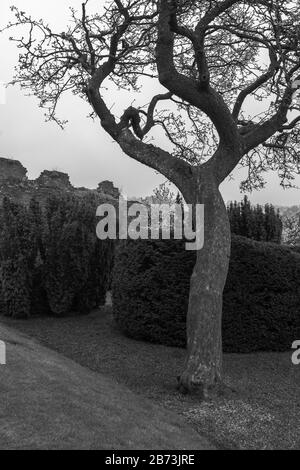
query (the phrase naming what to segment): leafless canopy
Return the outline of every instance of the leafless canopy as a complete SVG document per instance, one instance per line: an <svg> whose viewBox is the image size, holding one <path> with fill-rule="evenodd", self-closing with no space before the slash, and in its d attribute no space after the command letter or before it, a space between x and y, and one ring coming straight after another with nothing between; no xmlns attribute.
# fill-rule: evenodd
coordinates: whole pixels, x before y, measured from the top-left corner
<svg viewBox="0 0 300 470"><path fill-rule="evenodd" d="M296 94L300 84L300 32L299 25L300 9L298 1L276 0L159 0L111 0L101 2L98 10L87 0L80 11L71 10L71 20L66 32L55 32L42 20L36 20L16 8L12 8L16 18L7 28L22 25L26 28L26 36L14 38L21 52L14 82L31 91L40 101L40 105L47 110L48 117L63 126L56 113L58 102L63 93L70 91L89 101L104 128L128 155L160 172L180 186L181 175L187 176L194 166L209 167L219 183L228 176L239 162L248 167L248 177L244 187L257 187L263 184L262 174L269 169L278 170L283 184L291 186L294 175L300 170L300 99ZM120 117L114 116L105 100L105 84L109 81L118 88L139 92L148 78L159 81L166 91L153 97L150 102L128 107ZM170 150L164 150L149 143L155 126L161 126L170 142ZM254 110L250 116L246 109Z"/></svg>

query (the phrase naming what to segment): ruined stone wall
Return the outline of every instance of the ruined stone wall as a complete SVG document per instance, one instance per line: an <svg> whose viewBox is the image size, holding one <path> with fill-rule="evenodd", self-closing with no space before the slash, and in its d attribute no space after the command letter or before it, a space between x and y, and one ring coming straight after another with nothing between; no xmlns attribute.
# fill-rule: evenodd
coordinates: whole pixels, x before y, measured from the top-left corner
<svg viewBox="0 0 300 470"><path fill-rule="evenodd" d="M13 200L28 204L33 196L43 204L47 198L53 194L66 193L72 193L79 197L87 194L90 192L95 192L101 195L104 200L117 200L119 195L119 189L113 186L113 182L105 181L99 184L97 189L77 188L71 184L68 174L62 172L45 170L41 174L37 179L31 180L27 178L27 170L19 161L5 158L0 158L0 203L5 195Z"/></svg>

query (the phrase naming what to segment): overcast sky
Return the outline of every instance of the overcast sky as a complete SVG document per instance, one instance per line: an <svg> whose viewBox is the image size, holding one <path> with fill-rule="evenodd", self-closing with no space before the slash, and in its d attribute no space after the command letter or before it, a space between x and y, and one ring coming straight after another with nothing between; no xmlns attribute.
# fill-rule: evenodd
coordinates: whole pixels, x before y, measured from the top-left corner
<svg viewBox="0 0 300 470"><path fill-rule="evenodd" d="M44 112L37 105L37 100L33 97L27 97L16 87L10 87L6 93L6 103L0 106L0 156L18 159L28 170L28 178L35 178L45 169L57 169L68 173L74 186L96 187L99 182L106 179L110 180L127 194L137 196L151 194L153 189L165 180L159 174L127 157L101 128L100 124L87 118L90 111L89 106L78 98L71 95L64 98L60 106L60 117L69 119L69 123L63 132L55 123L44 123ZM54 0L50 2L34 0L0 0L0 28L12 17L9 7L13 4L37 18L43 17L60 32L64 30L67 23L69 5L80 8L82 0ZM277 205L289 205L300 204L300 190L281 190L277 175L269 174L266 190L252 193L249 198L255 203L271 202ZM0 65L0 82L7 82L11 80L18 55L15 44L9 41L11 33L0 35L1 60ZM225 200L240 199L239 182L241 178L241 172L237 171L233 174L234 178L223 183L222 192ZM118 102L124 109L130 105L131 97L123 96L117 98ZM152 81L147 84L146 94L150 97L158 88ZM300 176L296 182L300 187Z"/></svg>

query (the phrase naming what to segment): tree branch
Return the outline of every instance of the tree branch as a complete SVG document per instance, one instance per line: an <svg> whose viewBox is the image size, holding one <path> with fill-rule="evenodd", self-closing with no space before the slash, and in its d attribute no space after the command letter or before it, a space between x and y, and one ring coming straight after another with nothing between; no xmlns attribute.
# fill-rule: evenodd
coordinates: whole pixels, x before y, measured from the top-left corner
<svg viewBox="0 0 300 470"><path fill-rule="evenodd" d="M178 185L182 185L182 181L191 176L190 166L187 162L177 159L167 152L150 144L147 144L136 138L128 128L128 122L137 111L133 107L125 112L119 124L116 122L115 118L105 103L100 93L100 87L103 82L111 72L113 64L109 61L98 69L94 77L90 79L88 88L86 92L95 112L100 119L102 127L107 131L120 146L126 154L139 162L146 165L159 172ZM134 129L139 135L140 129L137 128L137 121L134 125ZM152 105L152 110L154 105L155 99ZM156 97L156 103L159 98Z"/></svg>
<svg viewBox="0 0 300 470"><path fill-rule="evenodd" d="M158 26L158 36L156 50L157 65L160 82L172 93L204 112L212 121L218 132L222 146L230 149L234 153L239 152L239 136L236 124L227 106L220 95L210 87L208 89L200 90L197 81L186 77L177 71L174 64L174 34L171 29L170 24L170 18L172 14L167 0L161 0L161 5Z"/></svg>
<svg viewBox="0 0 300 470"><path fill-rule="evenodd" d="M270 61L270 65L268 71L264 74L259 77L251 84L243 90L239 94L233 109L232 115L235 120L237 120L239 116L241 109L246 98L264 84L271 78L272 78L275 72L279 69L279 65L277 59L276 53L273 49L269 48Z"/></svg>

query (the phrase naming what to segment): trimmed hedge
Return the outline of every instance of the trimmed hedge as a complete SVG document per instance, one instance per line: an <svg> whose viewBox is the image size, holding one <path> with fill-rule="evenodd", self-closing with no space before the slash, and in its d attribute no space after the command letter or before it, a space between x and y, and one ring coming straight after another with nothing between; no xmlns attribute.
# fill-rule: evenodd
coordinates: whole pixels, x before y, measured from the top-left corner
<svg viewBox="0 0 300 470"><path fill-rule="evenodd" d="M99 201L97 195L90 195L80 198L70 195L49 197L43 209L34 198L28 207L5 198L0 208L0 314L11 317L24 318L34 315L49 315L64 316L70 313L88 313L94 308L105 303L106 293L110 285L114 251L114 242L110 240L99 240L96 235L96 211Z"/></svg>
<svg viewBox="0 0 300 470"><path fill-rule="evenodd" d="M0 313L9 316L13 316L16 318L25 318L30 315L31 305L31 293L32 289L34 265L37 254L37 242L34 230L30 220L29 213L22 205L14 203L7 198L4 198L0 211L0 298Z"/></svg>
<svg viewBox="0 0 300 470"><path fill-rule="evenodd" d="M281 351L288 350L295 339L300 339L300 254L293 253L289 248L267 243L256 242L242 237L232 236L232 252L228 277L224 293L223 312L223 348L225 352ZM113 276L113 306L115 320L124 333L133 338L173 346L185 346L185 324L188 301L189 283L195 259L195 252L185 251L182 241L141 240L119 243L116 255Z"/></svg>

